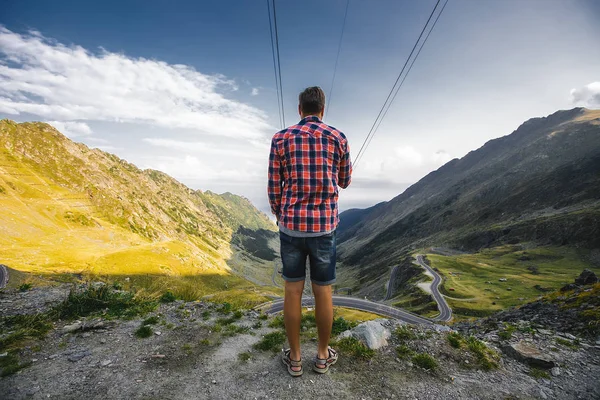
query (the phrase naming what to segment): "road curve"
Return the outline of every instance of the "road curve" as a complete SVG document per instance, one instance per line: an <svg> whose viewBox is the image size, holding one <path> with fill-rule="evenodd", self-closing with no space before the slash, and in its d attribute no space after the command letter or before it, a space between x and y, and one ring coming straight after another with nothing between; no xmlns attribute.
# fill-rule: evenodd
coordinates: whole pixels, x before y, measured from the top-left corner
<svg viewBox="0 0 600 400"><path fill-rule="evenodd" d="M420 266L424 268L431 273L434 277L431 287L432 294L434 298L437 303L440 314L436 317L432 319L438 321L447 322L452 319L452 311L445 299L439 292L439 286L442 280L439 274L430 267L424 260L422 255L417 255L416 259Z"/></svg>
<svg viewBox="0 0 600 400"><path fill-rule="evenodd" d="M8 271L5 265L1 265L0 263L0 288L4 288L7 285L9 277L8 272Z"/></svg>
<svg viewBox="0 0 600 400"><path fill-rule="evenodd" d="M411 324L424 325L432 325L433 321L413 314L401 309L363 299L345 296L333 296L333 304L336 306L355 309L368 312L403 321ZM274 314L283 311L283 298L259 305L257 308L269 314ZM303 296L302 301L303 307L314 306L314 297Z"/></svg>

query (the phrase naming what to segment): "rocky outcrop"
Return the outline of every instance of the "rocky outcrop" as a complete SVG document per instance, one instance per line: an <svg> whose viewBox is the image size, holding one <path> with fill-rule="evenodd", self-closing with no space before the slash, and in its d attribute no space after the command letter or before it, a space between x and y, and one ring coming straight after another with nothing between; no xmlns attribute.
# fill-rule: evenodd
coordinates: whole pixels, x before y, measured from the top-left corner
<svg viewBox="0 0 600 400"><path fill-rule="evenodd" d="M595 273L588 269L585 269L580 275L579 277L575 279L575 284L576 284L581 286L594 284L598 282L599 280Z"/></svg>
<svg viewBox="0 0 600 400"><path fill-rule="evenodd" d="M360 324L354 328L346 331L340 334L338 338L354 337L362 342L371 349L378 349L388 345L388 340L391 336L391 332L388 326L391 322L390 320L382 319L378 319L376 320L368 321Z"/></svg>
<svg viewBox="0 0 600 400"><path fill-rule="evenodd" d="M527 364L533 367L537 367L549 369L555 367L555 362L549 354L542 353L539 349L530 344L521 341L514 344L509 344L502 347L502 351L507 355L517 360Z"/></svg>

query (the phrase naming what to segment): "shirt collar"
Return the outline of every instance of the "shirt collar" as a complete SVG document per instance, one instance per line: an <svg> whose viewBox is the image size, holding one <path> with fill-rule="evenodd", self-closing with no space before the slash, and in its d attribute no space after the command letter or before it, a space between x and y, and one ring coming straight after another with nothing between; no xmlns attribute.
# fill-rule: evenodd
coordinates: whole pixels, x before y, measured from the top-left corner
<svg viewBox="0 0 600 400"><path fill-rule="evenodd" d="M313 115L309 115L302 119L299 124L303 124L309 122L322 122L317 116Z"/></svg>

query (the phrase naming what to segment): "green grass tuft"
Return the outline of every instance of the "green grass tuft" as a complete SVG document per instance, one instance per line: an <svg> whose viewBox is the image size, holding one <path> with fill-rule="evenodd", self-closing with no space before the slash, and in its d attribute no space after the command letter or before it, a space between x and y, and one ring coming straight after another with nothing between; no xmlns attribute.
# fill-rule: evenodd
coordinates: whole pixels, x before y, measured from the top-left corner
<svg viewBox="0 0 600 400"><path fill-rule="evenodd" d="M397 357L401 359L405 359L411 357L414 353L414 352L411 348L404 344L403 344L396 347L396 351Z"/></svg>
<svg viewBox="0 0 600 400"><path fill-rule="evenodd" d="M170 291L166 291L160 298L160 302L165 303L169 303L173 302L177 300L177 297Z"/></svg>
<svg viewBox="0 0 600 400"><path fill-rule="evenodd" d="M410 326L406 325L402 325L398 327L394 330L394 335L399 341L403 342L417 339L417 336Z"/></svg>
<svg viewBox="0 0 600 400"><path fill-rule="evenodd" d="M34 286L30 283L24 283L19 286L19 291L24 292L28 291Z"/></svg>
<svg viewBox="0 0 600 400"><path fill-rule="evenodd" d="M336 336L347 330L354 328L357 324L356 322L348 321L346 320L342 317L338 317L333 320L332 331L332 336Z"/></svg>
<svg viewBox="0 0 600 400"><path fill-rule="evenodd" d="M464 338L457 332L452 332L447 335L447 339L451 347L456 348L461 348Z"/></svg>
<svg viewBox="0 0 600 400"><path fill-rule="evenodd" d="M374 350L369 348L364 344L357 339L353 337L348 337L337 340L334 344L340 352L341 354L345 354L357 358L364 359L368 359L372 358L375 354Z"/></svg>
<svg viewBox="0 0 600 400"><path fill-rule="evenodd" d="M147 338L151 336L152 336L152 330L149 326L145 325L141 325L135 332L135 335L139 338Z"/></svg>
<svg viewBox="0 0 600 400"><path fill-rule="evenodd" d="M499 367L496 361L499 357L497 353L491 349L486 346L485 343L477 339L473 336L470 336L467 340L467 346L471 353L472 352L478 361L479 365L486 371Z"/></svg>
<svg viewBox="0 0 600 400"><path fill-rule="evenodd" d="M159 320L158 316L152 316L144 320L142 324L145 325L154 325L158 323L159 321Z"/></svg>
<svg viewBox="0 0 600 400"><path fill-rule="evenodd" d="M545 370L534 367L529 370L529 375L537 379L542 379L542 378L546 379L550 379L550 376L546 370L545 372Z"/></svg>
<svg viewBox="0 0 600 400"><path fill-rule="evenodd" d="M251 353L247 351L245 352L241 352L243 353L238 354L238 359L242 362L246 362L250 360L251 358Z"/></svg>
<svg viewBox="0 0 600 400"><path fill-rule="evenodd" d="M420 353L413 356L412 359L413 364L419 367L424 369L433 371L438 368L438 364L434 357L426 353Z"/></svg>
<svg viewBox="0 0 600 400"><path fill-rule="evenodd" d="M263 351L278 351L284 343L286 339L285 333L280 331L276 331L265 335L262 339L253 346L255 349Z"/></svg>

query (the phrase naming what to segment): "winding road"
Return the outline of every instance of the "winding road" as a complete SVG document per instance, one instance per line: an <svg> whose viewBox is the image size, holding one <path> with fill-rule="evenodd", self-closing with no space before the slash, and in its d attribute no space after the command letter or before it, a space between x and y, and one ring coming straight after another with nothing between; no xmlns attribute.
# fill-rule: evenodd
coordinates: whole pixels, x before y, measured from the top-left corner
<svg viewBox="0 0 600 400"><path fill-rule="evenodd" d="M436 321L449 322L452 318L452 311L448 304L443 296L439 291L439 286L442 280L439 274L430 267L424 260L422 255L417 255L416 259L419 265L424 268L434 276L434 280L431 284L431 288L432 294L438 306L440 313L437 317L433 318Z"/></svg>
<svg viewBox="0 0 600 400"><path fill-rule="evenodd" d="M390 276L387 287L386 295L384 299L384 301L392 298L393 291L392 290L392 286L394 281L395 281L397 273L399 269L399 266L395 266L392 270Z"/></svg>
<svg viewBox="0 0 600 400"><path fill-rule="evenodd" d="M428 319L411 313L404 310L379 303L353 297L339 296L333 296L333 304L336 306L355 309L381 315L387 317L401 320L408 323L422 325L432 325L434 322ZM283 299L279 299L266 303L256 307L269 314L274 314L283 311ZM307 307L314 306L314 297L303 296L302 301L302 306Z"/></svg>
<svg viewBox="0 0 600 400"><path fill-rule="evenodd" d="M8 271L5 265L1 265L0 263L0 288L4 288L8 282L9 277L8 272Z"/></svg>

